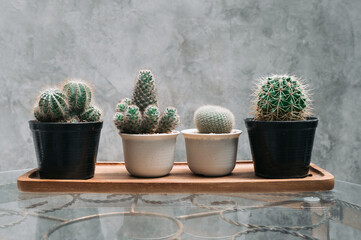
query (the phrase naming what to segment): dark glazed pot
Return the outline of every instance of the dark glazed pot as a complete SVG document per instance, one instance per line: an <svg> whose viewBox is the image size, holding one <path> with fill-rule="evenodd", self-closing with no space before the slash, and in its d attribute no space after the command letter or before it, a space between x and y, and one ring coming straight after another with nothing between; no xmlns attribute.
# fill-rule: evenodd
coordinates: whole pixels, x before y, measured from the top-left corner
<svg viewBox="0 0 361 240"><path fill-rule="evenodd" d="M265 178L299 178L306 177L308 174L312 151L315 133L318 122L318 118L309 118L303 121L257 121L252 118L246 118L245 122L248 132L255 172L256 175Z"/></svg>
<svg viewBox="0 0 361 240"><path fill-rule="evenodd" d="M94 176L95 166L97 155L100 135L103 122L62 123L48 122L29 121L29 125L32 132L39 169L40 178L55 179L87 179Z"/></svg>

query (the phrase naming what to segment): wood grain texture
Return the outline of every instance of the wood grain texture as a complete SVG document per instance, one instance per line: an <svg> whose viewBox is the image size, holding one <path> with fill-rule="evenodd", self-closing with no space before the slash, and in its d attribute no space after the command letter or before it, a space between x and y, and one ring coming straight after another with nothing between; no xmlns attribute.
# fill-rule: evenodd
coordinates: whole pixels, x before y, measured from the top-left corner
<svg viewBox="0 0 361 240"><path fill-rule="evenodd" d="M317 191L325 191L333 189L334 185L334 176L326 171L311 163L310 172L310 176L304 178L284 179L266 179L255 176L252 161L238 161L232 174L224 177L203 177L192 174L186 163L175 163L173 168L170 174L164 177L156 178L139 178L133 177L126 171L124 163L117 163L101 162L96 164L95 177L85 180L65 180L39 179L37 169L32 170L19 177L17 182L19 190L25 192L75 192L82 193L86 192L93 193L222 193L255 192L294 192Z"/></svg>

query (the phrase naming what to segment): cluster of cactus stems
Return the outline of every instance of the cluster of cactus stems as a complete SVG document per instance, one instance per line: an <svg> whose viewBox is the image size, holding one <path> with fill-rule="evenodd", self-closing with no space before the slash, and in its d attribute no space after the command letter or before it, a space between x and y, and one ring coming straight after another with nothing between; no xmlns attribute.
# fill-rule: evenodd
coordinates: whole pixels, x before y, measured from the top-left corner
<svg viewBox="0 0 361 240"><path fill-rule="evenodd" d="M229 110L220 106L209 105L205 105L197 109L194 115L194 123L197 128L199 133L230 133L234 126L235 122L235 118L232 112Z"/></svg>
<svg viewBox="0 0 361 240"><path fill-rule="evenodd" d="M285 121L304 120L310 116L310 101L308 96L307 89L300 79L294 76L284 75L275 75L261 79L254 93L255 97L253 105L255 120L266 121Z"/></svg>
<svg viewBox="0 0 361 240"><path fill-rule="evenodd" d="M89 105L91 102L92 92L89 86L83 81L79 79L68 79L61 90L53 88L45 90L41 95L38 103L34 110L34 115L37 120L41 122L68 122L72 123L81 122L92 122L99 121L101 116L100 110L94 106Z"/></svg>
<svg viewBox="0 0 361 240"><path fill-rule="evenodd" d="M169 133L173 130L181 123L175 107L167 107L162 114L159 109L156 92L156 88L154 76L150 70L140 70L140 71L137 77L132 99L126 98L122 99L116 106L114 118L113 120L120 133L143 134L162 133Z"/></svg>

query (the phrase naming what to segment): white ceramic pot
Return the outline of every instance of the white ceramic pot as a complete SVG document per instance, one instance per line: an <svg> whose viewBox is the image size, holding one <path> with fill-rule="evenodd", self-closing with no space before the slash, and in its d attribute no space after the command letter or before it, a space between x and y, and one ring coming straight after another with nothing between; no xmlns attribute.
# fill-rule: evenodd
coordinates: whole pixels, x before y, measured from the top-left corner
<svg viewBox="0 0 361 240"><path fill-rule="evenodd" d="M175 149L176 139L179 134L179 131L173 131L172 133L152 134L129 134L121 133L120 135L122 138L124 155L125 165L128 172L132 175L138 177L160 177L169 174L173 166L174 162Z"/></svg>
<svg viewBox="0 0 361 240"><path fill-rule="evenodd" d="M188 165L191 171L196 174L207 176L222 176L230 174L233 170L236 164L238 144L238 138L242 132L241 130L233 129L231 133L219 134L210 134L198 133L198 129L189 129L181 131L185 138Z"/></svg>

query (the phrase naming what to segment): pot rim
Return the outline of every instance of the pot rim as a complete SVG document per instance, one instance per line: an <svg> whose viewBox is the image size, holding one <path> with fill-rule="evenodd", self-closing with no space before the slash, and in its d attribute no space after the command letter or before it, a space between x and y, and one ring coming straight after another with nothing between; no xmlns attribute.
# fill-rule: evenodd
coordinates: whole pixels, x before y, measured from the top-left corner
<svg viewBox="0 0 361 240"><path fill-rule="evenodd" d="M313 122L317 122L318 120L318 118L316 117L307 117L306 120L302 120L288 121L272 121L258 120L254 120L254 117L250 118L245 118L244 121L247 122L251 122L268 123L298 123Z"/></svg>
<svg viewBox="0 0 361 240"><path fill-rule="evenodd" d="M90 125L92 124L103 123L103 121L85 122L77 122L73 123L69 122L42 122L35 120L29 120L28 123L30 124L47 125Z"/></svg>
<svg viewBox="0 0 361 240"><path fill-rule="evenodd" d="M181 131L182 134L186 136L186 135L191 136L206 136L210 137L215 136L238 136L242 134L242 131L238 129L232 129L232 132L230 133L200 133L199 134L198 129L194 128L190 129L186 129Z"/></svg>
<svg viewBox="0 0 361 240"><path fill-rule="evenodd" d="M163 136L172 136L176 135L176 136L180 134L180 131L176 130L172 130L172 132L170 133L156 133L140 134L123 133L119 133L120 136L138 137L140 137L144 138L145 137L149 138Z"/></svg>

